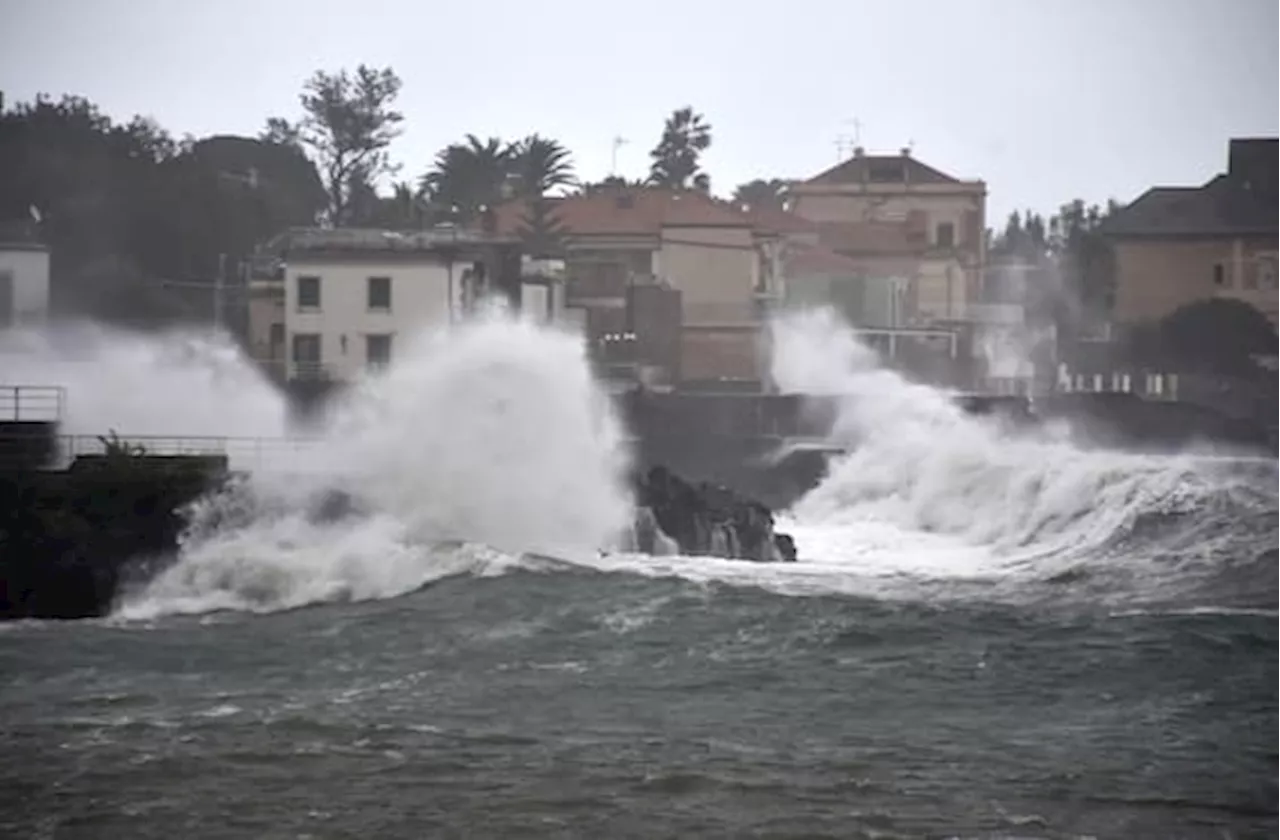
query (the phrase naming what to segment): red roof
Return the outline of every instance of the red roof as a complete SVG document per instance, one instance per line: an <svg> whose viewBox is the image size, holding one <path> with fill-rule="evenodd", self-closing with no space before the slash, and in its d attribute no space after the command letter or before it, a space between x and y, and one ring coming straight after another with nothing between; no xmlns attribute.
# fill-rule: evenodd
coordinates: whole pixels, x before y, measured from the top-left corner
<svg viewBox="0 0 1280 840"><path fill-rule="evenodd" d="M656 235L663 227L686 226L730 227L752 227L752 221L746 215L699 191L643 187L599 187L585 193L551 199L553 217L570 232L577 235ZM527 212L527 202L515 201L496 207L498 233L515 233L522 229Z"/></svg>

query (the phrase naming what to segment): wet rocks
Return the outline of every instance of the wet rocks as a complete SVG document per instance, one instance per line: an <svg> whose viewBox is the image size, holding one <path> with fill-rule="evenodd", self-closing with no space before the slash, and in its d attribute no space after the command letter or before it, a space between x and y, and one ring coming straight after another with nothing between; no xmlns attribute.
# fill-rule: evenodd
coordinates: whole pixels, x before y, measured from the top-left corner
<svg viewBox="0 0 1280 840"><path fill-rule="evenodd" d="M739 495L726 487L707 483L693 484L675 475L663 467L657 465L633 480L639 514L636 529L638 550L656 553L659 535L669 538L677 552L688 555L702 555L762 562L794 561L796 557L794 542L788 535L775 534L772 512L763 504Z"/></svg>

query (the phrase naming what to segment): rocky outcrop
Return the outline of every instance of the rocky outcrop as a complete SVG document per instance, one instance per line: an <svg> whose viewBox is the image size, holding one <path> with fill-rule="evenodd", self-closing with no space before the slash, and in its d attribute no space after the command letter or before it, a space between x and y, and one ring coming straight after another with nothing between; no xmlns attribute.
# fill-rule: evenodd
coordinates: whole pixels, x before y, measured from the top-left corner
<svg viewBox="0 0 1280 840"><path fill-rule="evenodd" d="M673 474L662 466L656 466L633 480L638 511L636 527L636 548L647 553L662 553L664 547L686 555L700 555L765 562L794 561L797 553L791 536L775 533L773 513L761 503L744 497L722 486L705 483L695 485Z"/></svg>

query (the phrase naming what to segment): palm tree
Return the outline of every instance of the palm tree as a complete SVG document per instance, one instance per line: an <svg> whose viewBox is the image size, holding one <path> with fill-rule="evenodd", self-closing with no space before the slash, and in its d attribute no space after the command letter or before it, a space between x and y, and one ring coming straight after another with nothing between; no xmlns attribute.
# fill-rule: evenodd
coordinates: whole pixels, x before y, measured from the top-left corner
<svg viewBox="0 0 1280 840"><path fill-rule="evenodd" d="M452 144L438 154L433 167L421 180L421 192L435 207L449 210L456 221L465 223L476 218L483 207L492 207L510 195L512 155L511 147L495 136L483 141L474 135L468 134L463 143Z"/></svg>
<svg viewBox="0 0 1280 840"><path fill-rule="evenodd" d="M666 122L660 143L650 152L652 162L649 180L652 185L673 188L686 188L699 172L699 156L712 144L711 127L702 115L693 111L692 107L684 107L673 112Z"/></svg>
<svg viewBox="0 0 1280 840"><path fill-rule="evenodd" d="M642 188L648 185L647 181L643 179L630 180L622 176L610 175L597 182L580 184L580 193L588 194L601 190L613 188Z"/></svg>
<svg viewBox="0 0 1280 840"><path fill-rule="evenodd" d="M769 207L779 209L785 208L787 197L788 185L785 180L775 179L756 179L738 186L733 195L733 202L740 206L745 205L752 208Z"/></svg>
<svg viewBox="0 0 1280 840"><path fill-rule="evenodd" d="M509 146L509 156L515 189L518 195L524 198L540 198L556 188L571 186L577 183L570 151L556 141L533 134Z"/></svg>

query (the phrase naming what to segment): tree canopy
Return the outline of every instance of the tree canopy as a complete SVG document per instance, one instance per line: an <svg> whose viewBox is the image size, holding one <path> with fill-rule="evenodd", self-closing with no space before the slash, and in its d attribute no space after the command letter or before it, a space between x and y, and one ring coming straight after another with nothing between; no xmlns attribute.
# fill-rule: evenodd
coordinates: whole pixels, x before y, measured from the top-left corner
<svg viewBox="0 0 1280 840"><path fill-rule="evenodd" d="M1141 364L1175 370L1233 375L1258 373L1257 357L1275 356L1277 348L1277 332L1268 319L1255 307L1232 298L1215 298L1184 305L1156 323L1137 328L1128 339L1130 357Z"/></svg>
<svg viewBox="0 0 1280 840"><path fill-rule="evenodd" d="M687 188L691 186L706 190L710 188L709 176L700 169L700 156L712 143L711 125L707 123L703 115L686 106L675 110L667 119L659 142L650 153L651 163L649 183L655 186L674 188Z"/></svg>
<svg viewBox="0 0 1280 840"><path fill-rule="evenodd" d="M1108 316L1114 302L1115 281L1110 248L1102 233L1102 224L1119 208L1115 201L1109 201L1106 206L1086 205L1082 200L1076 199L1061 206L1057 212L1048 218L1032 211L1012 212L999 234L988 231L988 257L994 260L1015 259L1041 269L1056 280L1054 292L1046 302L1055 309L1055 317L1060 321L1078 321Z"/></svg>
<svg viewBox="0 0 1280 840"><path fill-rule="evenodd" d="M314 168L298 149L235 136L175 140L152 120L140 116L117 124L82 97L65 97L57 101L42 96L0 114L0 221L39 219L39 235L51 248L51 297L57 311L141 325L185 318L207 318L211 310L213 279L220 267L235 266L262 241L290 226L313 224L325 196Z"/></svg>
<svg viewBox="0 0 1280 840"><path fill-rule="evenodd" d="M269 118L262 138L281 145L303 145L310 151L323 175L329 198L327 212L331 224L342 225L350 222L353 199L365 187L371 188L378 177L395 172L387 150L399 133L403 115L393 107L403 83L391 68L376 69L361 63L352 74L345 70L335 72L317 71L308 79L299 98L303 114L297 125L279 117Z"/></svg>

